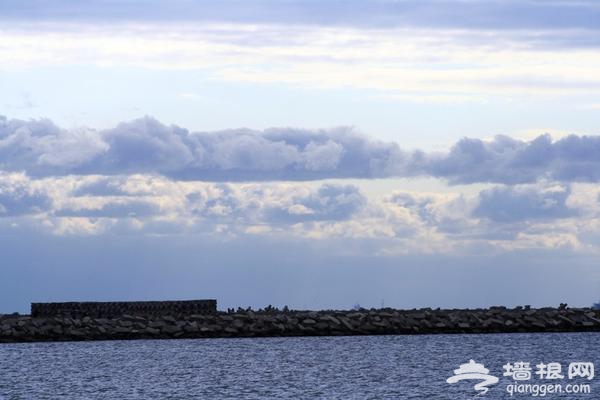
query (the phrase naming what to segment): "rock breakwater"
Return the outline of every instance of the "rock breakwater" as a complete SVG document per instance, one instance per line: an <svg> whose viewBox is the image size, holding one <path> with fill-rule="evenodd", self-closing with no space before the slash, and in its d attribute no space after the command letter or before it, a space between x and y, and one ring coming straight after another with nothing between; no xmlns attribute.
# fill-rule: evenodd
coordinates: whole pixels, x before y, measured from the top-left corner
<svg viewBox="0 0 600 400"><path fill-rule="evenodd" d="M465 310L460 309L444 310L420 309L416 310L380 309L341 311L296 311L271 309L255 311L241 309L211 314L139 315L126 314L111 318L74 317L37 317L13 315L0 315L0 342L64 341L81 340L146 339L239 337L358 335L404 334L544 332L600 331L600 311L589 308L561 308L546 308L534 309L519 307L512 309L501 307Z"/></svg>

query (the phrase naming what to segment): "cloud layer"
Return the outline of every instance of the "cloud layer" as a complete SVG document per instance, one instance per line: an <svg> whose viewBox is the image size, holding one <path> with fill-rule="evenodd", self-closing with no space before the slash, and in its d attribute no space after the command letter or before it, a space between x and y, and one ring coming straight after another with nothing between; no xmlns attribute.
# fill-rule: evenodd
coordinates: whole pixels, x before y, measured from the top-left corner
<svg viewBox="0 0 600 400"><path fill-rule="evenodd" d="M273 239L313 240L336 247L335 251L383 254L448 253L543 248L562 248L592 251L598 247L597 233L600 228L600 189L594 184L565 184L545 182L521 185L498 185L470 194L457 192L443 193L423 193L397 190L381 195L374 195L355 185L326 182L277 182L231 183L180 181L154 175L102 175L31 178L22 173L2 172L0 176L0 235L32 230L53 235L198 236L204 236L221 241L257 235ZM353 241L357 247L346 247ZM333 245L341 240L344 244Z"/></svg>
<svg viewBox="0 0 600 400"><path fill-rule="evenodd" d="M597 29L600 16L600 8L592 1L576 1L545 0L537 1L467 2L459 0L444 0L425 3L417 0L392 1L386 0L372 0L332 1L328 2L295 0L283 2L268 0L253 1L250 8L244 1L234 0L221 1L217 4L203 0L187 1L181 0L169 2L169 7L159 0L147 1L142 4L137 2L127 2L116 5L103 0L97 0L78 2L56 1L51 4L33 0L8 0L3 2L1 18L7 20L20 20L34 17L48 20L71 21L175 21L300 24L339 26L380 27L412 26L416 27L478 28L521 29L526 27L541 30L551 28L580 28ZM455 12L459 7L462 12Z"/></svg>
<svg viewBox="0 0 600 400"><path fill-rule="evenodd" d="M351 127L316 131L288 128L275 128L259 131L244 129L213 132L192 132L177 126L167 126L152 118L147 117L119 124L116 128L101 131L85 128L67 130L57 126L49 120L17 120L0 117L0 169L7 171L22 171L32 176L159 174L176 180L225 182L230 181L303 181L339 178L431 177L444 179L451 184L492 183L515 184L534 183L540 180L566 182L600 182L600 136L582 136L572 135L553 141L550 135L542 135L529 142L498 135L491 140L463 138L447 152L404 151L399 143L379 141L357 133Z"/></svg>
<svg viewBox="0 0 600 400"><path fill-rule="evenodd" d="M193 132L146 117L100 131L88 128L62 129L49 120L20 121L0 118L0 234L24 230L41 231L56 235L205 235L222 240L250 235L315 240L330 244L343 239L362 243L354 250L382 254L442 253L543 248L564 248L595 251L598 247L597 233L600 229L600 173L600 137L571 135L555 141L547 134L526 142L501 135L489 140L463 138L445 152L405 151L398 143L377 141L347 128L314 131L288 128L276 128L259 131L245 129L210 132ZM374 194L363 187L371 178L435 178L450 184L442 193L413 192L394 187L391 180L388 194ZM452 191L453 184L464 184L456 191ZM481 185L465 191L469 184Z"/></svg>
<svg viewBox="0 0 600 400"><path fill-rule="evenodd" d="M388 101L439 103L480 103L498 99L551 101L555 99L568 99L570 106L584 107L595 106L600 81L597 74L599 38L598 5L579 2L524 2L468 2L458 1L431 2L377 1L366 5L361 2L336 2L323 5L318 2L278 2L264 6L275 13L260 12L235 19L235 12L262 8L254 1L252 7L203 5L198 6L186 1L179 13L193 20L170 19L168 10L158 6L159 20L143 14L153 7L135 5L136 13L121 7L92 6L86 1L78 8L70 1L68 15L58 16L61 8L53 2L50 10L45 10L41 1L31 8L0 4L0 58L4 59L0 69L9 73L35 68L54 67L67 69L88 68L86 76L96 68L113 70L166 71L182 78L181 96L204 97L192 83L202 79L206 84L242 82L251 85L281 85L322 91L330 89L354 89L367 90ZM88 24L96 9L126 12L127 17L113 19L104 13L103 23ZM37 102L38 87L32 93L34 102L25 95L19 102L7 97L6 102L17 109ZM27 20L27 11L37 10L35 28ZM156 95L169 93L158 85ZM319 18L334 13L336 18ZM116 91L122 81L114 81ZM141 100L126 106L139 106ZM77 84L66 82L66 89ZM136 94L128 93L122 97L128 98ZM73 101L72 107L82 106Z"/></svg>

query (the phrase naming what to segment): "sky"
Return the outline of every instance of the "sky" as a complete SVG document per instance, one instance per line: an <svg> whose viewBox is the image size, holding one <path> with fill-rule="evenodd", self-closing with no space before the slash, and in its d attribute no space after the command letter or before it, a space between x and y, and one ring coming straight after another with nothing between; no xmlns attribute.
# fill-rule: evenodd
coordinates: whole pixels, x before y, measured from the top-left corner
<svg viewBox="0 0 600 400"><path fill-rule="evenodd" d="M484 307L493 305L588 306L600 299L600 138L600 4L594 1L533 0L481 1L466 0L268 1L78 1L4 0L0 8L0 312L28 312L30 302L217 298L219 308L276 306L303 309L345 309L353 307Z"/></svg>

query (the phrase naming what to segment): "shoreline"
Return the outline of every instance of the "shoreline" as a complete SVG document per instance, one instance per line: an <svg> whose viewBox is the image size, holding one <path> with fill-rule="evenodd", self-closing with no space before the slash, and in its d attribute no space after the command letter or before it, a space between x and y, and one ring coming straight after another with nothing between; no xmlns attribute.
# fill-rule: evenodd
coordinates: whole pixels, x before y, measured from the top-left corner
<svg viewBox="0 0 600 400"><path fill-rule="evenodd" d="M212 314L181 314L158 316L124 314L114 318L73 318L62 316L33 318L29 315L0 315L0 343L152 339L266 337L337 336L372 335L461 334L570 332L600 332L600 310L589 308L546 308L534 309L519 307L508 309L504 307L492 307L487 309L433 309L428 308L408 310L386 308L378 309L307 311L296 311L271 309L254 311L246 310L219 312Z"/></svg>

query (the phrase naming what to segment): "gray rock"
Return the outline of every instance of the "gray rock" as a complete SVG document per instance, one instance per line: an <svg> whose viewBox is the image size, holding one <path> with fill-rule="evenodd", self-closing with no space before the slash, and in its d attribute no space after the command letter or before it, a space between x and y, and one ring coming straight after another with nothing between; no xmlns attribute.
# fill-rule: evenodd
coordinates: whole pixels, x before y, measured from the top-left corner
<svg viewBox="0 0 600 400"><path fill-rule="evenodd" d="M175 325L166 325L161 328L161 332L168 334L173 334L181 331L181 328Z"/></svg>

